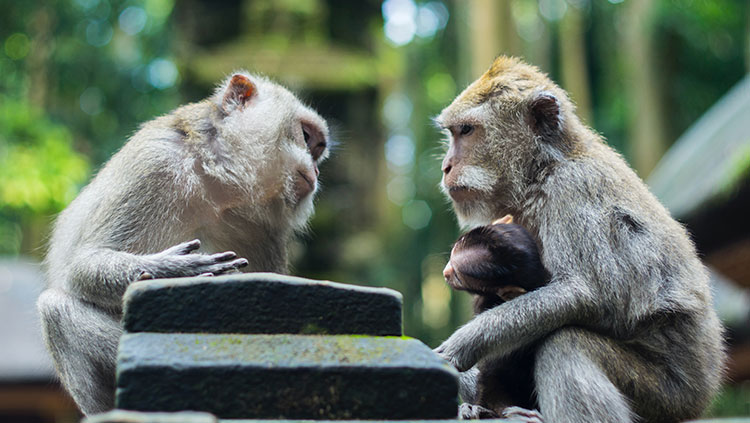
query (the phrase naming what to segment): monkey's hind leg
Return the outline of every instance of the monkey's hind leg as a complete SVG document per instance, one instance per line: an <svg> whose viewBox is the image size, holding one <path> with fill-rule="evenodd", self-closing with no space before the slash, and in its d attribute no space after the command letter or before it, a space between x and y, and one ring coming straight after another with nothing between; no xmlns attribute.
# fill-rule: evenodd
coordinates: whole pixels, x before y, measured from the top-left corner
<svg viewBox="0 0 750 423"><path fill-rule="evenodd" d="M114 407L115 374L115 366L117 347L122 330L119 321L109 314L90 305L75 299L63 291L52 289L48 289L39 296L37 306L41 315L42 331L47 345L62 383L71 395L83 413L87 415L106 411Z"/></svg>
<svg viewBox="0 0 750 423"><path fill-rule="evenodd" d="M685 410L699 398L692 390L693 381L680 379L678 370L691 364L678 362L672 363L664 358L670 354L669 350L658 355L641 348L581 328L569 327L556 331L543 340L538 351L534 375L538 402L545 421L557 423L578 422L676 422L692 416Z"/></svg>

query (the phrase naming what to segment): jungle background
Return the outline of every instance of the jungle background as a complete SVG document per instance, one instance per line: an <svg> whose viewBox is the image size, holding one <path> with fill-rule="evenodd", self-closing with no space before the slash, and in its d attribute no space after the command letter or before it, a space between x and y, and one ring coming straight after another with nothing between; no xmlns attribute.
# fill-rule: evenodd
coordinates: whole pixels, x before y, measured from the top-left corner
<svg viewBox="0 0 750 423"><path fill-rule="evenodd" d="M442 136L430 120L461 90L484 71L498 54L516 55L541 68L570 93L582 118L619 150L643 178L668 193L681 192L690 206L669 208L692 232L703 257L736 289L731 296L746 301L750 277L748 174L750 167L750 112L734 120L738 143L714 164L701 154L670 159L671 166L689 170L685 180L676 173L651 174L670 147L715 104L746 77L750 64L750 4L744 0L359 0L67 0L28 2L0 0L0 181L0 255L6 264L0 271L0 298L11 304L12 262L37 264L43 257L52 221L100 167L143 122L208 95L219 80L237 68L263 73L290 87L331 122L335 144L331 158L321 166L322 189L309 230L293 244L293 274L348 283L390 287L403 293L405 333L434 346L471 317L468 295L450 291L441 276L451 244L459 234L450 206L439 190ZM729 385L710 413L714 415L750 415L750 388L744 381L750 373L750 354L742 348L748 312L734 301L735 314L725 313L734 358ZM4 379L0 362L0 414L21 421L57 421L71 415L68 402L46 393L52 412L18 412L18 403L42 394L21 373ZM711 181L697 170L716 173L721 167L726 175L703 196L694 193L690 177ZM0 312L7 336L17 317ZM0 339L3 349L22 355L21 346ZM33 298L23 312L32 315ZM738 96L747 101L749 90Z"/></svg>

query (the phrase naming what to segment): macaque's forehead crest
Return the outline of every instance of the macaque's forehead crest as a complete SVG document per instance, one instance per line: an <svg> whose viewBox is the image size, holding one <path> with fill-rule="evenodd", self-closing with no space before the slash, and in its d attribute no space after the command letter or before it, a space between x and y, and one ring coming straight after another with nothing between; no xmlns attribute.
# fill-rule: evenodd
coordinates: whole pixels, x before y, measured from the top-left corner
<svg viewBox="0 0 750 423"><path fill-rule="evenodd" d="M539 90L553 90L555 86L547 76L536 67L525 63L514 57L499 56L484 74L465 89L441 114L439 120L447 118L451 115L459 115L466 109L479 106L493 99L518 105L524 99Z"/></svg>

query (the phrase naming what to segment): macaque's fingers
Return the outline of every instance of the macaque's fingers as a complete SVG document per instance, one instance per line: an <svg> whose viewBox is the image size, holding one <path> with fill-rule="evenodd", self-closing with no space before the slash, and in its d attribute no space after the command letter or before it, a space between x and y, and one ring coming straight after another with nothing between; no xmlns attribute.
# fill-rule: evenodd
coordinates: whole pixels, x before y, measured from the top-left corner
<svg viewBox="0 0 750 423"><path fill-rule="evenodd" d="M236 258L237 258L237 256L235 252L231 251L226 252L214 254L210 256L210 259L215 262L223 262L232 260Z"/></svg>
<svg viewBox="0 0 750 423"><path fill-rule="evenodd" d="M232 261L219 263L213 265L208 267L213 274L218 275L226 272L233 271L248 265L248 261L244 258L240 258Z"/></svg>
<svg viewBox="0 0 750 423"><path fill-rule="evenodd" d="M478 405L466 403L462 403L459 408L458 416L460 420L489 419L496 419L500 416L494 411L490 409Z"/></svg>
<svg viewBox="0 0 750 423"><path fill-rule="evenodd" d="M502 418L507 419L511 419L514 421L518 420L519 422L530 423L543 423L543 419L541 414L536 410L530 410L514 406L506 407L502 412Z"/></svg>
<svg viewBox="0 0 750 423"><path fill-rule="evenodd" d="M495 221L492 222L493 226L495 224L509 224L513 223L513 219L512 215L508 214L503 217L495 220Z"/></svg>
<svg viewBox="0 0 750 423"><path fill-rule="evenodd" d="M459 329L438 347L432 350L456 368L459 372L463 372L474 366L481 357L478 356L478 352L471 343L472 342L471 331L470 327L464 326Z"/></svg>
<svg viewBox="0 0 750 423"><path fill-rule="evenodd" d="M497 295L505 301L509 301L526 293L527 293L527 290L521 287L517 286L506 286L501 288L497 290Z"/></svg>
<svg viewBox="0 0 750 423"><path fill-rule="evenodd" d="M154 278L152 274L145 271L142 271L137 280L145 280L152 279Z"/></svg>
<svg viewBox="0 0 750 423"><path fill-rule="evenodd" d="M201 244L200 239L195 239L190 241L182 243L167 249L163 252L169 255L175 254L180 255L185 255L190 253L200 248Z"/></svg>

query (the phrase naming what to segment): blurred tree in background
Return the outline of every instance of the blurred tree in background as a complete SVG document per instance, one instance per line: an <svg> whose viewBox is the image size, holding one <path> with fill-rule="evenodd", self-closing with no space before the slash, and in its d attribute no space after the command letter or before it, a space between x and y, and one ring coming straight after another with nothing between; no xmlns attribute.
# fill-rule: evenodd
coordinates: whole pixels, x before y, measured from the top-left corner
<svg viewBox="0 0 750 423"><path fill-rule="evenodd" d="M483 72L497 54L514 54L540 67L570 92L582 118L606 137L645 177L673 141L748 71L750 7L745 0L360 0L61 0L54 2L23 2L0 0L0 173L0 254L42 256L49 223L98 168L140 124L185 102L204 98L224 75L238 68L264 73L291 87L332 122L336 146L321 170L322 189L310 230L293 247L295 275L395 288L404 294L405 332L434 346L470 317L467 295L451 292L441 278L449 247L459 233L448 203L439 192L441 141L431 119L464 87Z"/></svg>

